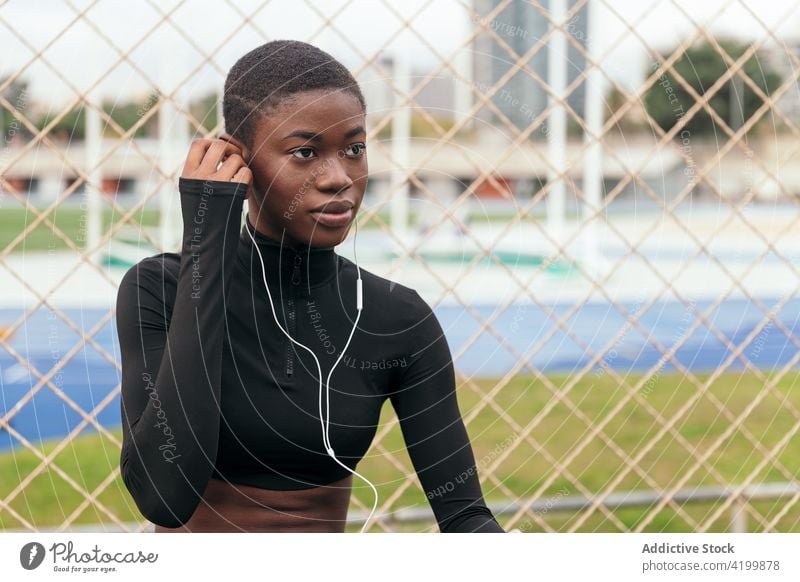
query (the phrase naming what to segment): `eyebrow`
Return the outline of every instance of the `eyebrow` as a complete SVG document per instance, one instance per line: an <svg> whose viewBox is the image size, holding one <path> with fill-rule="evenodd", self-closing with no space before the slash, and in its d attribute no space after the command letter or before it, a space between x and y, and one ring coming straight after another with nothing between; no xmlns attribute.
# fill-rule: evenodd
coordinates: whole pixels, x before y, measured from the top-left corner
<svg viewBox="0 0 800 582"><path fill-rule="evenodd" d="M303 130L296 130L285 136L281 139L284 140L294 137L305 138L306 140L319 142L322 138L321 134ZM344 139L348 139L365 132L364 128L361 126L356 126L344 134Z"/></svg>

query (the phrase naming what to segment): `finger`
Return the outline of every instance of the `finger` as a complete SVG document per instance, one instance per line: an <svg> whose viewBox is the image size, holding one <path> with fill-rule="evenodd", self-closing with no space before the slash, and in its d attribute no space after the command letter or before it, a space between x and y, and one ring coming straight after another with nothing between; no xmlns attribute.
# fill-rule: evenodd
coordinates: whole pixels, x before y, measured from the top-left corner
<svg viewBox="0 0 800 582"><path fill-rule="evenodd" d="M217 170L215 174L217 180L230 181L232 177L236 174L241 167L246 166L244 159L240 154L230 154Z"/></svg>
<svg viewBox="0 0 800 582"><path fill-rule="evenodd" d="M200 170L209 174L215 172L221 160L231 154L242 154L241 149L237 146L229 142L222 140L214 140L206 152L200 165Z"/></svg>
<svg viewBox="0 0 800 582"><path fill-rule="evenodd" d="M242 166L236 173L233 177L231 181L249 184L252 184L253 177L252 172L247 166Z"/></svg>
<svg viewBox="0 0 800 582"><path fill-rule="evenodd" d="M200 165L204 157L206 152L213 142L207 139L200 139L192 141L189 152L186 159L182 175L191 175Z"/></svg>
<svg viewBox="0 0 800 582"><path fill-rule="evenodd" d="M223 140L217 140L208 150L201 165L202 169L206 172L209 167L211 172L215 172L224 161L230 156L236 154L241 156L242 152L238 146Z"/></svg>

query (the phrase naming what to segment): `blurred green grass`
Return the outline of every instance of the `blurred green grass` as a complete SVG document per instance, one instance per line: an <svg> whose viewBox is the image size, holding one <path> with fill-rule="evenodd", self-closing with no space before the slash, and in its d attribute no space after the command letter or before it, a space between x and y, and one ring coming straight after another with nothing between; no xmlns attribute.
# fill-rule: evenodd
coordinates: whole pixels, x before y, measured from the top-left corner
<svg viewBox="0 0 800 582"><path fill-rule="evenodd" d="M79 249L85 247L86 240L86 221L84 209L76 207L60 207L47 216ZM0 214L0 249L3 249L31 224L36 220L37 216L23 208L3 208ZM53 229L41 222L24 239L16 244L12 252L22 252L48 250L63 250L68 248L63 239L53 233ZM161 213L156 209L140 209L127 224L134 225L138 223L144 226L157 226ZM104 208L101 231L121 219L121 214Z"/></svg>
<svg viewBox="0 0 800 582"><path fill-rule="evenodd" d="M608 376L587 375L564 394L569 376L547 376L550 386L530 376L516 376L495 395L496 408L484 407L467 425L487 501L505 501L508 494L525 499L539 490L554 471L551 459L566 463L572 478L560 474L543 491L540 498L544 502L565 495L581 495L575 481L592 493L603 492L613 478L622 476L614 491L667 489L686 476L684 487L795 481L800 480L800 449L797 434L782 447L776 446L798 422L788 407L800 410L800 390L797 373L787 374L778 381L772 392L765 390L765 382L752 373L730 373L719 376L703 393L684 376L662 374L645 381L633 374L624 379L630 387L638 381L649 388L640 390L644 404L629 399L604 425L605 440L591 431L603 421L628 392ZM85 499L52 468L36 476L8 506L36 527L56 527L74 513ZM82 487L92 492L117 467L119 450L105 438L94 434L77 438L56 456L55 463ZM373 446L357 469L377 486L380 505L398 490L407 476ZM552 530L590 532L621 531L618 524L598 509L587 517L581 512L558 512L551 510L538 515ZM0 455L0 500L4 500L40 464L31 451ZM786 509L786 500L766 500L750 504L766 523L782 513L774 528L782 532L800 532L800 500ZM118 475L97 499L124 522L142 519ZM459 404L464 418L471 418L483 395L491 391L499 380L483 379L459 384ZM647 532L690 532L694 527L668 504L642 528ZM413 472L399 428L396 423L381 444L404 467ZM627 529L635 529L651 514L651 506L616 510L612 514ZM392 509L429 505L415 477L412 486L403 489ZM682 504L681 509L699 525L707 522L721 503ZM373 490L356 476L352 496L363 505L351 504L351 512L359 507L369 512L373 503ZM73 524L110 523L110 517L91 504L79 510ZM504 528L519 527L527 531L544 531L538 522L527 515L511 525L508 516L497 516ZM493 470L503 488L488 479L488 470L512 442L520 444ZM663 426L653 417L654 413L669 421L678 413L674 427L652 445L651 441ZM708 525L707 531L727 531L730 515L727 509ZM0 506L0 528L24 527L9 511ZM437 531L434 522L397 525L396 531ZM544 407L552 407L528 434L537 447L519 433ZM639 472L627 469L626 461L616 452L621 450L630 460L640 455ZM381 425L396 419L388 401L382 410ZM760 520L747 514L748 531L762 531ZM742 414L741 430L725 431ZM752 440L772 456L767 463ZM697 468L696 458L706 453L708 461ZM58 443L49 443L40 450L46 455ZM570 406L553 394L551 388L570 400ZM359 531L361 523L349 526L347 531ZM709 375L696 374L702 385ZM369 531L384 531L373 523ZM120 439L120 429L112 431ZM713 399L725 409L721 412Z"/></svg>

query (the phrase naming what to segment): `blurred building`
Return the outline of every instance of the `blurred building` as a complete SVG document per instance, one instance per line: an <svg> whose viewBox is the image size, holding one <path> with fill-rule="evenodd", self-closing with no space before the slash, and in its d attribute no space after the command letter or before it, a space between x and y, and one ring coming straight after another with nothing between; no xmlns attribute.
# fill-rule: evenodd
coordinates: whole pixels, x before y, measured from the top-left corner
<svg viewBox="0 0 800 582"><path fill-rule="evenodd" d="M493 18L487 21L486 16L500 5L500 0L473 0L474 9L481 16L474 19L480 31L474 40L474 79L477 89L484 93L512 70L516 70L491 99L494 105L521 130L526 129L538 115L544 111L548 102L548 94L544 87L548 77L548 47L546 42L524 62L541 80L537 80L517 65L516 59L501 43L498 38L521 57L544 38L550 28L550 22L537 6L523 0L514 0ZM564 30L586 50L588 34L588 2L569 18ZM567 43L567 88L582 74L586 66L586 59L568 38ZM567 99L569 105L579 116L584 117L585 83L583 79ZM477 116L492 124L497 123L497 115L484 106ZM577 0L567 0L568 12L577 4ZM549 12L550 0L541 0L540 4ZM537 132L530 135L536 139Z"/></svg>
<svg viewBox="0 0 800 582"><path fill-rule="evenodd" d="M800 60L800 37L790 40L786 40L780 45L774 43L766 44L757 51L757 58L763 64L765 69L774 71L780 75L784 83L795 78ZM778 99L775 103L775 108L781 111L794 125L800 125L800 86L796 78L792 84Z"/></svg>
<svg viewBox="0 0 800 582"><path fill-rule="evenodd" d="M375 61L375 66L365 67L359 74L357 80L367 103L368 116L378 120L390 113L397 103L398 93L392 81L394 66L392 54L382 53ZM454 83L452 71L446 68L437 75L432 76L432 71L415 67L412 62L410 74L410 86L414 92L419 85L425 84L413 98L412 110L424 109L434 117L452 117L454 102Z"/></svg>

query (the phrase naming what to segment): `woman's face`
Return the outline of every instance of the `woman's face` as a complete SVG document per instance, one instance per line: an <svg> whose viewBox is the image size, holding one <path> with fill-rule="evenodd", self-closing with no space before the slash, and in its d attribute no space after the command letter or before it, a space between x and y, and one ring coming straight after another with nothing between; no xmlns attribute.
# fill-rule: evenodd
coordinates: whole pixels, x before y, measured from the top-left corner
<svg viewBox="0 0 800 582"><path fill-rule="evenodd" d="M248 194L250 221L262 232L291 246L311 245L317 247L336 246L345 239L362 201L367 183L368 166L365 148L365 114L358 99L342 91L315 90L296 94L282 103L269 116L262 116L254 132L253 149L249 166L253 173L253 186ZM333 210L334 203L352 206L348 213L320 214L319 209Z"/></svg>

